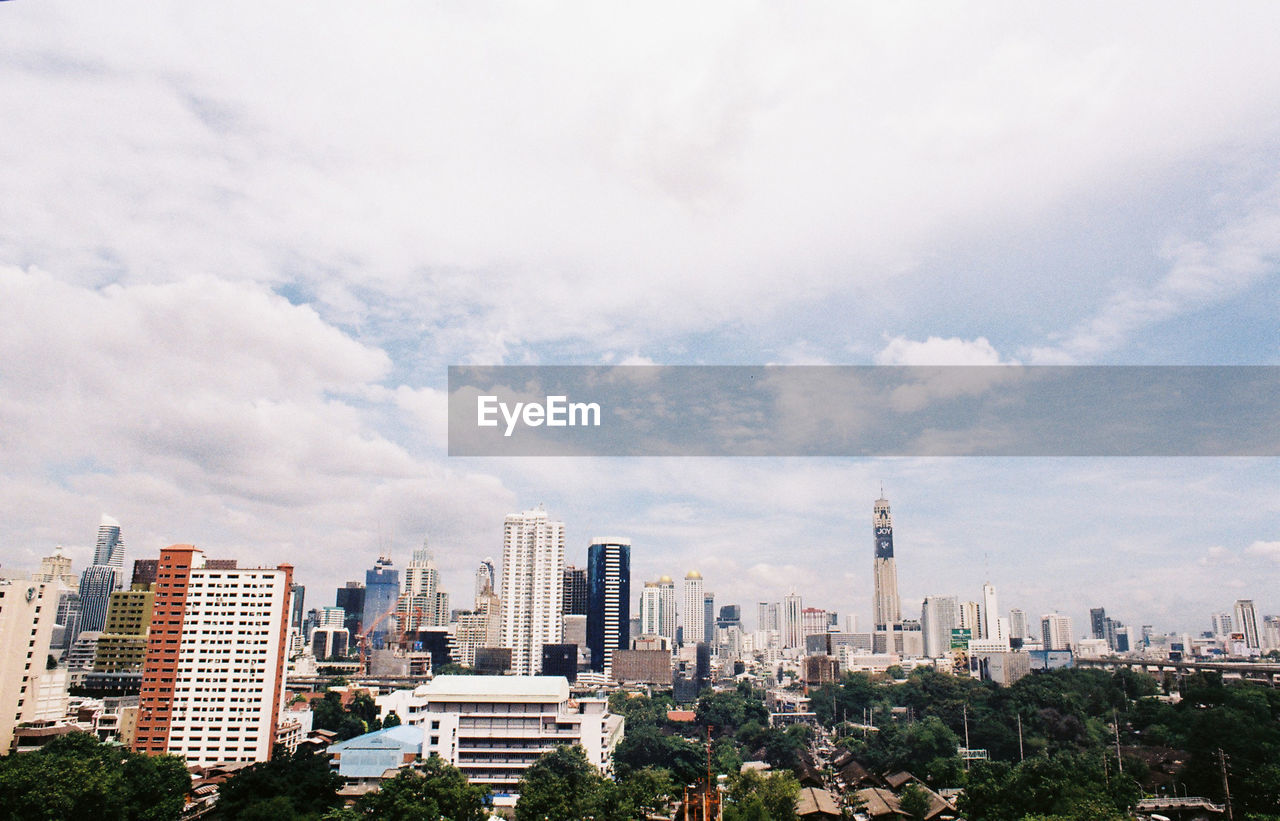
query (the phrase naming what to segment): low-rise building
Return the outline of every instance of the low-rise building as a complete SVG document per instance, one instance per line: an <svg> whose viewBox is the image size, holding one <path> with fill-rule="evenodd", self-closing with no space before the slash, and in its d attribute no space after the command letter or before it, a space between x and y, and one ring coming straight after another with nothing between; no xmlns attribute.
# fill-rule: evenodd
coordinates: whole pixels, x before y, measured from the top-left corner
<svg viewBox="0 0 1280 821"><path fill-rule="evenodd" d="M422 739L420 756L435 754L461 770L471 782L489 785L499 806L514 805L519 777L539 756L563 744L580 744L589 760L604 774L612 771L612 753L624 734L624 718L610 713L605 698L571 699L568 681L564 677L542 676L499 677L489 676L440 676L413 690L397 691L376 699L382 713L396 712L405 727L415 729ZM339 764L339 774L347 775Z"/></svg>

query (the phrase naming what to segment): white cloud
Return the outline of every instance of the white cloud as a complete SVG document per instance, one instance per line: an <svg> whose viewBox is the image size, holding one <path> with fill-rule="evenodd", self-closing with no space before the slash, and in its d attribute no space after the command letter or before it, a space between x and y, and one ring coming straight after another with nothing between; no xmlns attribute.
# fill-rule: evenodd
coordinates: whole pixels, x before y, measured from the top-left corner
<svg viewBox="0 0 1280 821"><path fill-rule="evenodd" d="M923 341L910 340L900 335L889 340L882 350L875 355L875 362L879 365L929 366L959 366L1017 364L1003 361L996 350L984 336L971 340L954 337L944 338L932 335Z"/></svg>
<svg viewBox="0 0 1280 821"><path fill-rule="evenodd" d="M1245 550L1246 555L1267 558L1280 563L1280 541L1266 541L1258 540L1250 544Z"/></svg>

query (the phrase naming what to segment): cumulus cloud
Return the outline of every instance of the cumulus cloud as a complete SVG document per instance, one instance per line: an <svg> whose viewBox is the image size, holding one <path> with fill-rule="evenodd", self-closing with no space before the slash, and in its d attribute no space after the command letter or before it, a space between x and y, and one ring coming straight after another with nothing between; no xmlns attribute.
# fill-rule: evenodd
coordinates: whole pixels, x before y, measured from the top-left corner
<svg viewBox="0 0 1280 821"><path fill-rule="evenodd" d="M910 340L902 336L895 336L874 356L877 365L924 366L953 366L1015 364L1003 361L996 350L984 336L971 340L954 337L944 338L932 335L923 341Z"/></svg>

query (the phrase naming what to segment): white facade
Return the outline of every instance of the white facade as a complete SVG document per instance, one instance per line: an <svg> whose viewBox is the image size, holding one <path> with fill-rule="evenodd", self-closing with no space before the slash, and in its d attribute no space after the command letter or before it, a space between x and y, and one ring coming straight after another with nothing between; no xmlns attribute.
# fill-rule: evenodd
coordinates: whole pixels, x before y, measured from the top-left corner
<svg viewBox="0 0 1280 821"><path fill-rule="evenodd" d="M674 583L670 577L662 576L658 581L645 583L641 593L640 606L640 635L657 635L668 639L669 644L674 646L676 622L676 604Z"/></svg>
<svg viewBox="0 0 1280 821"><path fill-rule="evenodd" d="M782 604L781 623L782 643L783 648L795 648L804 646L803 618L802 612L803 608L802 597L793 591L784 597Z"/></svg>
<svg viewBox="0 0 1280 821"><path fill-rule="evenodd" d="M406 725L420 726L424 734L423 756L434 753L461 770L472 783L485 784L493 790L497 805L514 805L518 781L525 770L541 755L562 744L581 744L588 760L604 774L612 773L612 753L624 734L624 718L609 713L606 699L571 699L567 680L562 677L440 676L414 690L397 691L375 699L383 715L394 710Z"/></svg>
<svg viewBox="0 0 1280 821"><path fill-rule="evenodd" d="M1055 613L1042 616L1042 629L1043 649L1048 650L1068 650L1072 649L1073 632L1072 621L1069 617Z"/></svg>
<svg viewBox="0 0 1280 821"><path fill-rule="evenodd" d="M701 574L694 569L688 573L684 579L681 619L684 643L688 645L696 644L704 639L705 633L704 586Z"/></svg>
<svg viewBox="0 0 1280 821"><path fill-rule="evenodd" d="M449 619L448 595L439 589L440 574L424 539L422 547L414 550L405 572L405 585L397 605L397 621L400 630L405 632L421 630L425 628L447 626Z"/></svg>
<svg viewBox="0 0 1280 821"><path fill-rule="evenodd" d="M949 654L951 647L951 630L959 628L959 602L956 596L930 596L925 598L922 605L921 624L923 636L923 655L932 658L939 658Z"/></svg>
<svg viewBox="0 0 1280 821"><path fill-rule="evenodd" d="M1237 627L1236 631L1244 634L1246 648L1253 650L1261 648L1260 634L1253 600L1237 600L1234 607L1235 619Z"/></svg>
<svg viewBox="0 0 1280 821"><path fill-rule="evenodd" d="M502 624L502 646L512 649L512 669L518 675L528 676L540 672L542 644L560 644L562 633L563 572L565 565L564 523L550 521L545 510L540 507L522 513L507 515L504 524L504 541L501 592Z"/></svg>
<svg viewBox="0 0 1280 821"><path fill-rule="evenodd" d="M41 703L40 693L42 680L49 674L46 665L55 619L60 584L39 582L27 579L0 579L0 754L8 752L13 739L13 732L18 723L34 720L45 704Z"/></svg>
<svg viewBox="0 0 1280 821"><path fill-rule="evenodd" d="M287 605L290 593L284 570L275 569L192 569L188 583L174 688L172 717L169 730L168 752L185 758L189 763L209 764L226 761L267 761L275 738L273 721L283 707L284 683L280 647L282 628L289 616Z"/></svg>
<svg viewBox="0 0 1280 821"><path fill-rule="evenodd" d="M1000 637L999 620L999 612L996 591L992 583L988 582L983 585L982 592L982 604L980 613L981 623L981 638L990 641L999 641ZM1007 644L1007 634L1005 638Z"/></svg>

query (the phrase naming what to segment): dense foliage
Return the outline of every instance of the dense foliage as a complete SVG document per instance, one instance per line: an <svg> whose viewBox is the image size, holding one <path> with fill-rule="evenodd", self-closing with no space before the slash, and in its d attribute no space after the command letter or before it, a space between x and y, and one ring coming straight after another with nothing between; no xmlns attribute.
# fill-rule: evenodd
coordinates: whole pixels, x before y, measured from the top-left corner
<svg viewBox="0 0 1280 821"><path fill-rule="evenodd" d="M218 817L239 820L289 821L318 818L338 803L337 792L343 781L330 770L328 759L324 756L301 750L291 753L278 746L271 759L240 770L220 786L216 808Z"/></svg>
<svg viewBox="0 0 1280 821"><path fill-rule="evenodd" d="M630 772L616 780L607 779L587 760L581 746L562 746L544 755L526 771L520 782L520 797L515 809L517 821L579 821L590 818L600 821L630 821L663 808L675 789L665 771L649 768Z"/></svg>
<svg viewBox="0 0 1280 821"><path fill-rule="evenodd" d="M96 821L166 821L180 817L190 786L190 777L182 760L171 756L148 756L130 752L121 747L102 743L89 733L73 733L56 739L39 751L0 757L0 818L25 819L92 819Z"/></svg>
<svg viewBox="0 0 1280 821"><path fill-rule="evenodd" d="M353 808L332 812L325 817L325 821L356 821L360 819L377 819L381 821L482 821L488 817L489 790L486 786L470 784L460 770L446 763L437 756L433 755L415 767L402 769L395 777L382 783L379 792L367 794L358 799Z"/></svg>

